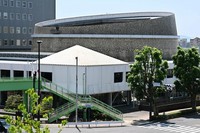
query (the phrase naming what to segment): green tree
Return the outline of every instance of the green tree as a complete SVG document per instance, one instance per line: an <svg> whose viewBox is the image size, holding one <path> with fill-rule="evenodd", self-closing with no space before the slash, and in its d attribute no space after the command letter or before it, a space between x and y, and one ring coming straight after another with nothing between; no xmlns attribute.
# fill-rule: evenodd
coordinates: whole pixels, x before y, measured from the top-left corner
<svg viewBox="0 0 200 133"><path fill-rule="evenodd" d="M34 90L35 89L30 89L25 92L29 95L30 99L28 100L30 101L31 111L29 112L27 111L25 106L24 104L20 104L18 107L18 111L19 109L22 113L22 118L21 116L17 116L16 120L15 118L14 120L11 116L7 116L6 121L11 125L9 129L9 132L12 133L21 133L25 131L25 132L30 133L50 133L48 126L41 128L41 124L40 121L35 120L34 117L38 112L38 110L41 110L41 105L46 105L46 101L47 103L52 100L52 97L50 97L43 99L42 100L41 104L37 104L39 96L38 95ZM59 133L61 132L62 128L62 126L66 124L66 121L62 121L62 123L63 124L59 125L60 130ZM45 114L42 116L48 118L48 114Z"/></svg>
<svg viewBox="0 0 200 133"><path fill-rule="evenodd" d="M153 107L154 115L155 116L159 115L158 114L158 112L156 108L156 103L155 99L158 93L158 91L160 91L161 86L154 86L154 82L162 84L162 80L166 77L167 71L168 66L167 61L163 61L162 58L162 52L156 48L148 47L150 46L146 46L142 48L144 49L138 50L136 50L137 55L135 57L135 61L131 66L130 64L130 69L131 69L128 75L128 82L130 86L132 91L134 92L136 97L139 101L141 99L145 99L149 102L150 106L149 117L150 121L152 118L152 109Z"/></svg>
<svg viewBox="0 0 200 133"><path fill-rule="evenodd" d="M199 93L200 89L200 56L197 49L196 48L184 49L180 47L178 47L178 51L177 52L173 57L173 61L175 66L174 69L174 75L175 75L177 79L175 82L176 87L177 89L185 91L190 94L191 98L191 102L192 110L195 111L196 111L196 95Z"/></svg>

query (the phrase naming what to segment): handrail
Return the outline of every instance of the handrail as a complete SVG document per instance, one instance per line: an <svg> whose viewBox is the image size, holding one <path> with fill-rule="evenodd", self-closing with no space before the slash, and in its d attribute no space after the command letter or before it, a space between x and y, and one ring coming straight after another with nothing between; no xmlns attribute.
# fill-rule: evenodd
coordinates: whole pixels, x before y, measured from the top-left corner
<svg viewBox="0 0 200 133"><path fill-rule="evenodd" d="M5 81L18 81L16 80L21 81L29 81L33 79L31 77L27 78L23 77L11 77L13 78L9 77L1 77L0 80L0 82Z"/></svg>
<svg viewBox="0 0 200 133"><path fill-rule="evenodd" d="M89 103L96 107L100 111L104 112L109 115L111 115L111 116L116 118L122 120L123 118L122 112L114 108L99 100L97 100L97 99L90 96L80 96L79 94L78 99L78 104L85 103ZM66 89L65 89L62 87L51 82L44 78L42 78L42 82L45 86L46 88L47 86L47 89L51 90L59 94L65 98L69 98L67 99L71 100L74 104L76 100L76 96L75 93L72 92Z"/></svg>

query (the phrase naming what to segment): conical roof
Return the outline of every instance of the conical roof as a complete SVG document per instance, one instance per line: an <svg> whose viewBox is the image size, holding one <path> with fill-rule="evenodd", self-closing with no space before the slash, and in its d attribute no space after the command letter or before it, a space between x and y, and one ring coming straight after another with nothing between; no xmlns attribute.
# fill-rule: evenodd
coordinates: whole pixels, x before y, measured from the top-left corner
<svg viewBox="0 0 200 133"><path fill-rule="evenodd" d="M40 63L43 64L60 65L76 65L76 59L74 58L78 57L78 65L81 66L90 66L107 65L115 65L124 64L128 64L128 63L103 54L87 48L77 45L74 46L69 48L51 55L40 60Z"/></svg>

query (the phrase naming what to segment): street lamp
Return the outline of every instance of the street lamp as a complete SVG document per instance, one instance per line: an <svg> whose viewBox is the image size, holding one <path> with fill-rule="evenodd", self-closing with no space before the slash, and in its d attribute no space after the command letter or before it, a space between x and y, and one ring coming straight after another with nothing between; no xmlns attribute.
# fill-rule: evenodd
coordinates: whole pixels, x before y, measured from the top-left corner
<svg viewBox="0 0 200 133"><path fill-rule="evenodd" d="M38 105L40 103L41 99L41 92L40 87L41 89L40 84L40 44L43 42L40 40L37 41L38 45L38 97L39 95L38 101ZM38 110L38 121L40 121L40 110Z"/></svg>

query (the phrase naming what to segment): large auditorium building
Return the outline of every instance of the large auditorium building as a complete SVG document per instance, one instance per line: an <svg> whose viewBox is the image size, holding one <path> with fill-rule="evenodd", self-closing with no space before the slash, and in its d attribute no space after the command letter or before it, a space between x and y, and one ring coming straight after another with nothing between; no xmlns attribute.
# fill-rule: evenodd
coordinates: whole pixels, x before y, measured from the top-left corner
<svg viewBox="0 0 200 133"><path fill-rule="evenodd" d="M150 46L155 47L163 51L163 55L164 59L171 59L171 56L176 53L176 48L178 44L178 39L176 26L175 15L169 12L137 12L131 13L110 14L78 17L52 20L42 22L35 24L34 34L32 35L33 39L33 44L32 51L36 52L38 50L37 45L37 40L42 40L41 49L42 52L57 52L65 49L75 45L80 45L99 52L124 61L131 62L134 60L134 50L139 49L146 45Z"/></svg>

